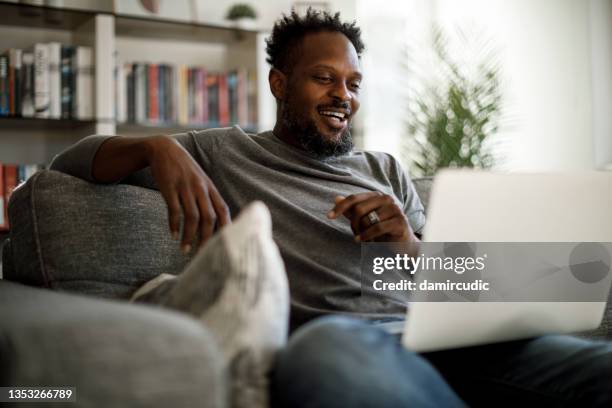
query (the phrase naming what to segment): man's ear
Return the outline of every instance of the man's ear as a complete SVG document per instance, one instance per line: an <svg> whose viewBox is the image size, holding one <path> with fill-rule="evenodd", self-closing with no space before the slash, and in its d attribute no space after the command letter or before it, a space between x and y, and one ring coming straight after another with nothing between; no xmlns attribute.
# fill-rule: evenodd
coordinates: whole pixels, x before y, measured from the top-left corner
<svg viewBox="0 0 612 408"><path fill-rule="evenodd" d="M287 76L282 72L276 68L272 68L269 73L269 83L271 91L276 100L283 100L285 96L286 89L287 83Z"/></svg>

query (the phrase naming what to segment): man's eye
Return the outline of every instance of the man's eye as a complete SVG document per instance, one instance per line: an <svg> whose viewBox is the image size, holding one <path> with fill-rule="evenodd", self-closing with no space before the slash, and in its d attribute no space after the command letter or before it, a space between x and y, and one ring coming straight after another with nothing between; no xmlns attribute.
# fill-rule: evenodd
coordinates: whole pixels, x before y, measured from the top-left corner
<svg viewBox="0 0 612 408"><path fill-rule="evenodd" d="M318 81L327 83L331 81L331 78L329 77L315 76L315 80L316 78Z"/></svg>
<svg viewBox="0 0 612 408"><path fill-rule="evenodd" d="M359 90L361 87L360 83L353 83L350 85L352 89Z"/></svg>

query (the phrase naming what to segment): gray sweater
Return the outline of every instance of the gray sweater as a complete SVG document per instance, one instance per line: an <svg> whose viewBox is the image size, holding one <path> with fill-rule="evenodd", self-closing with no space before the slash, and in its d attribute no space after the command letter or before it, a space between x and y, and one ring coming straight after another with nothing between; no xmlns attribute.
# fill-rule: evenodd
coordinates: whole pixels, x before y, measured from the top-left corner
<svg viewBox="0 0 612 408"><path fill-rule="evenodd" d="M279 247L285 263L291 291L291 325L292 329L317 316L328 314L347 314L370 319L403 318L407 305L400 301L383 297L361 296L360 263L361 251L360 244L354 242L349 222L344 216L331 221L326 215L333 206L335 197L370 191L379 191L393 196L401 203L414 231L421 232L425 222L423 207L411 182L391 155L379 152L355 151L345 156L323 160L313 158L308 153L287 144L268 132L257 134L247 134L238 127L188 132L174 136L194 158L212 180L229 206L232 216L236 216L244 206L255 200L263 201L269 208L272 215L274 238ZM56 157L50 168L93 182L92 163L98 148L109 136L89 136ZM152 188L156 187L148 168L127 178L121 182Z"/></svg>

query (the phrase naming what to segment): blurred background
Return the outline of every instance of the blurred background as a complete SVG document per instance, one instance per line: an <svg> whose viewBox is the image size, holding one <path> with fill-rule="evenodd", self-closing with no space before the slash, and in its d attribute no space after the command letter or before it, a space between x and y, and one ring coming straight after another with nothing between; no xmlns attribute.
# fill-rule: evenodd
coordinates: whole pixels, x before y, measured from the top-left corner
<svg viewBox="0 0 612 408"><path fill-rule="evenodd" d="M6 91L0 102L0 163L15 165L21 180L76 140L92 133L142 135L238 124L251 131L269 130L274 125L275 105L268 88L264 41L277 17L293 8L303 13L308 7L341 12L342 19L358 21L367 48L362 60L365 81L362 92L362 107L353 128L358 147L389 152L400 158L413 175L431 175L442 167L481 167L512 171L612 169L612 0L389 0L382 2L363 0L294 1L116 0L36 0L32 1L0 1L0 82Z"/></svg>

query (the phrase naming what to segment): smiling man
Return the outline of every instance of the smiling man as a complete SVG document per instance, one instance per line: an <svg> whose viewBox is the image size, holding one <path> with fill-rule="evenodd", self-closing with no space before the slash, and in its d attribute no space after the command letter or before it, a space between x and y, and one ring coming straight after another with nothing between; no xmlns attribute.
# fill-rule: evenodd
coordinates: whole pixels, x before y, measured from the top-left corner
<svg viewBox="0 0 612 408"><path fill-rule="evenodd" d="M280 407L457 407L471 404L490 406L509 404L607 406L611 401L612 347L607 343L596 344L568 337L554 337L437 353L421 356L402 348L397 337L376 327L379 322L404 319L407 304L391 298L361 297L360 243L371 241L414 243L425 222L423 208L408 177L390 154L353 150L351 123L358 110L362 75L358 59L364 48L357 25L340 22L340 16L310 11L303 17L293 13L278 21L268 42L269 87L277 102L277 120L274 130L250 135L238 127L197 131L179 135L142 138L94 136L85 139L56 158L51 167L93 182L108 183L120 181L159 189L168 206L170 232L179 239L180 216L185 216L180 246L187 253L197 236L203 246L181 276L163 276L140 289L135 297L196 314L216 336L227 359L233 384L232 403L235 407L266 407L268 369L274 365L271 387L273 404ZM290 326L292 334L286 347L283 322L287 319L282 268L268 236L270 227L264 206L246 207L257 200L266 204L273 221L273 238L279 249L289 283L291 312ZM250 347L250 353L265 350L265 359L252 358L239 347ZM233 225L230 218L247 208Z"/></svg>

